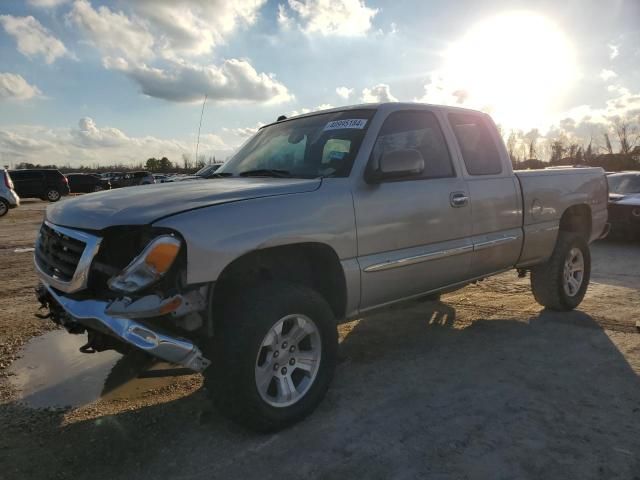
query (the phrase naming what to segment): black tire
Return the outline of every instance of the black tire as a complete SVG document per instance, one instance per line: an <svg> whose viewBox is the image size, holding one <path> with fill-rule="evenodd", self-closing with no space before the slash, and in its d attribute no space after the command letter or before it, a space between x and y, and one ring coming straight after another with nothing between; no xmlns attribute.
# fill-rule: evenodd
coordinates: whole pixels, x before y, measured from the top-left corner
<svg viewBox="0 0 640 480"><path fill-rule="evenodd" d="M3 199L0 198L0 217L1 217L7 214L9 210L10 207L8 202Z"/></svg>
<svg viewBox="0 0 640 480"><path fill-rule="evenodd" d="M301 420L313 412L325 395L333 376L337 361L338 338L335 316L326 301L314 290L298 285L283 283L275 283L255 288L228 302L222 309L222 319L217 322L215 335L207 349L212 364L204 373L206 389L216 407L226 416L249 429L261 432L277 431ZM315 378L304 395L295 403L289 406L277 407L271 405L262 398L256 385L256 363L263 339L279 320L291 314L301 314L311 319L317 328L321 341L321 358Z"/></svg>
<svg viewBox="0 0 640 480"><path fill-rule="evenodd" d="M550 309L560 311L568 311L576 308L582 301L589 286L591 262L589 245L580 235L568 232L560 232L557 242L551 257L546 263L531 268L531 284L533 295L539 304ZM574 295L570 295L565 291L564 282L564 273L565 263L570 253L573 248L579 249L582 254L584 266L583 274L580 286Z"/></svg>
<svg viewBox="0 0 640 480"><path fill-rule="evenodd" d="M61 194L59 190L55 188L49 188L46 193L45 197L45 201L46 200L53 203L59 201L61 197Z"/></svg>
<svg viewBox="0 0 640 480"><path fill-rule="evenodd" d="M97 185L93 187L92 191L95 192L99 192L104 190L104 189L101 185Z"/></svg>

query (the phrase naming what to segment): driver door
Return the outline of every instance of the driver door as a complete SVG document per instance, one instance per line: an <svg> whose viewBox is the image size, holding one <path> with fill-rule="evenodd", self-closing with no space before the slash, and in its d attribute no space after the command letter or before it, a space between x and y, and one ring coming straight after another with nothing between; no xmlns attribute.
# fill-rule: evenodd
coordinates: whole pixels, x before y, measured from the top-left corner
<svg viewBox="0 0 640 480"><path fill-rule="evenodd" d="M358 240L358 259L361 270L361 311L466 280L469 274L472 251L471 234L471 213L466 182L454 168L438 119L432 112L425 110L392 112L386 119L374 146L368 169L376 169L381 156L393 151L411 149L418 150L424 159L425 167L422 173L404 178L384 180L374 183L362 183L354 192L354 201Z"/></svg>

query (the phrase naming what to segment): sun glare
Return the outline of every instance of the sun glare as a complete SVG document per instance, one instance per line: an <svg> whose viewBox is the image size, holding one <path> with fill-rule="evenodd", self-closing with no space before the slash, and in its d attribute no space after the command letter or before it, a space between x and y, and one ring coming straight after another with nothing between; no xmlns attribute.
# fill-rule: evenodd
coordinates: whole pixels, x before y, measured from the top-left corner
<svg viewBox="0 0 640 480"><path fill-rule="evenodd" d="M465 91L469 105L483 109L493 115L497 122L508 128L543 127L549 123L555 106L576 78L576 68L573 48L564 33L551 21L541 15L525 12L516 12L495 16L478 23L446 52L444 77L457 88Z"/></svg>

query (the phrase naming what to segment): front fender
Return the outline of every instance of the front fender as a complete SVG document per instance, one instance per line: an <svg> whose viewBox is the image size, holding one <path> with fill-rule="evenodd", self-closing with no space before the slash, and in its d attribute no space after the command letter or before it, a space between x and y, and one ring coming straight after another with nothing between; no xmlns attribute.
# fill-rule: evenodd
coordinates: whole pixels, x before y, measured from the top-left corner
<svg viewBox="0 0 640 480"><path fill-rule="evenodd" d="M154 226L170 228L179 232L187 243L187 283L192 284L215 281L226 266L241 256L255 250L290 244L312 242L325 244L333 248L340 260L356 258L357 245L353 204L348 179L325 179L318 191L299 193L232 202L182 213L157 222Z"/></svg>

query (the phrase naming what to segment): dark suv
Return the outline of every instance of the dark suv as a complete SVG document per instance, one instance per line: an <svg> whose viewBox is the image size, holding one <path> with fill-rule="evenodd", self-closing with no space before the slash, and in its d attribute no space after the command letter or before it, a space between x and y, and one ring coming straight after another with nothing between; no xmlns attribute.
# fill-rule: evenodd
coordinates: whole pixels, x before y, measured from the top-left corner
<svg viewBox="0 0 640 480"><path fill-rule="evenodd" d="M23 170L13 170L9 172L14 184L14 188L17 194L22 198L38 198L52 202L56 202L63 196L68 195L70 191L67 179L61 172L55 169L27 169Z"/></svg>
<svg viewBox="0 0 640 480"><path fill-rule="evenodd" d="M111 182L96 175L80 173L71 173L65 175L69 183L69 188L72 193L88 193L111 189Z"/></svg>

